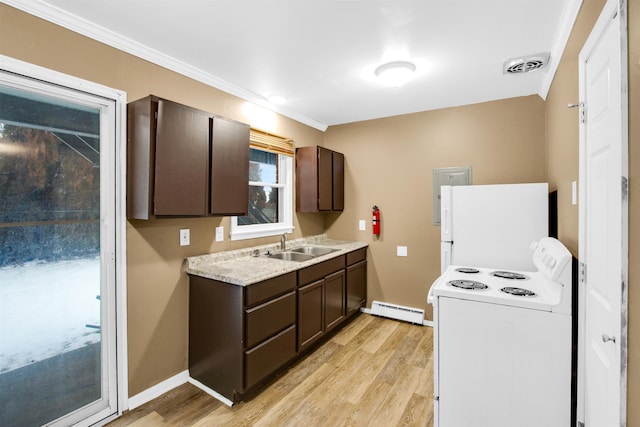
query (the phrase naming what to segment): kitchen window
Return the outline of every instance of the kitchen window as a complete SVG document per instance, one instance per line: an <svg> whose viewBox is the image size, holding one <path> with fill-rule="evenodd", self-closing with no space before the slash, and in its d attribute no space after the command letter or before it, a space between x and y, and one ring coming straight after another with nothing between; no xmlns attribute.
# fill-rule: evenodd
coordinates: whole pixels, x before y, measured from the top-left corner
<svg viewBox="0 0 640 427"><path fill-rule="evenodd" d="M293 141L260 132L252 129L249 165L249 189L248 214L244 216L236 216L231 218L231 240L239 240L277 235L292 232L293 204L292 190L293 174Z"/></svg>

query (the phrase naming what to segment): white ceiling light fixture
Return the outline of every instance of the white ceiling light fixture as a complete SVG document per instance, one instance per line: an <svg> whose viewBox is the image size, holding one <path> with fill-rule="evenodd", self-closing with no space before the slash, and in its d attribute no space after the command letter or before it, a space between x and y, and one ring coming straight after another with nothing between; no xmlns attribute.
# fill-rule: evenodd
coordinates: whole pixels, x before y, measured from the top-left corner
<svg viewBox="0 0 640 427"><path fill-rule="evenodd" d="M381 65L375 69L375 74L380 81L384 84L391 87L399 87L405 85L412 76L416 69L416 65L411 62L405 61L395 61Z"/></svg>

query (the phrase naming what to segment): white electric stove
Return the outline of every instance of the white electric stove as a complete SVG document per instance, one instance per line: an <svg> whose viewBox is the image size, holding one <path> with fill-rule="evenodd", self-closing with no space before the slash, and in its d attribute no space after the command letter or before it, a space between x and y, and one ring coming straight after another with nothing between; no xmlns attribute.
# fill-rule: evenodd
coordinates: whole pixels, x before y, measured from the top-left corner
<svg viewBox="0 0 640 427"><path fill-rule="evenodd" d="M434 427L483 426L491 427L510 426L566 426L570 424L571 404L571 254L560 242L552 238L542 238L532 254L536 272L515 271L451 265L432 285L428 298L434 309Z"/></svg>

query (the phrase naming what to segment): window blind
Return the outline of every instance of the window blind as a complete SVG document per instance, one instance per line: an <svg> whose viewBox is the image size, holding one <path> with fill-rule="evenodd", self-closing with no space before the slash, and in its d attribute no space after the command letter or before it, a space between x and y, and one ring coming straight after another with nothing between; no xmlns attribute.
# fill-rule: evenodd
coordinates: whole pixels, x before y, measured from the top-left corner
<svg viewBox="0 0 640 427"><path fill-rule="evenodd" d="M290 156L294 156L294 143L292 139L289 139L254 129L250 129L250 147Z"/></svg>

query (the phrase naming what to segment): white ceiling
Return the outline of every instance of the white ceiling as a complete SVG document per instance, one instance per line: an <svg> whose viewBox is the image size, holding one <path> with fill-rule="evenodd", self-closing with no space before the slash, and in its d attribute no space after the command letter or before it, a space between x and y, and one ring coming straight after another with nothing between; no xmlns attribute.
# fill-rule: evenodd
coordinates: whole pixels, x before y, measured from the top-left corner
<svg viewBox="0 0 640 427"><path fill-rule="evenodd" d="M1 0L6 3L261 105L322 130L331 125L534 94L545 98L582 0L278 0ZM409 60L417 65L416 77L401 88L387 88L375 80L373 71L379 64L395 60ZM502 69L503 60L540 53L551 52L550 65L528 74L504 75ZM288 101L283 106L271 106L264 97L271 94L283 95Z"/></svg>

